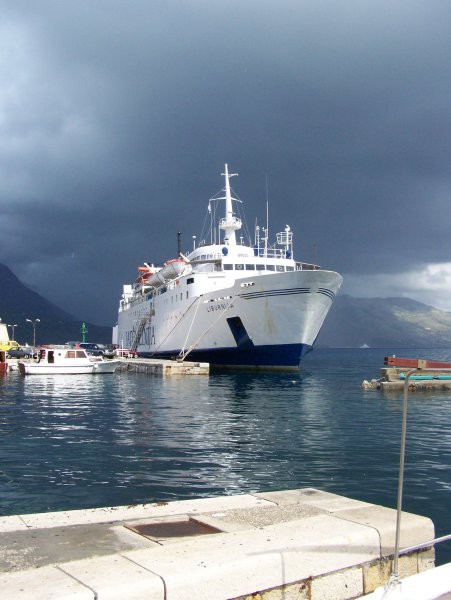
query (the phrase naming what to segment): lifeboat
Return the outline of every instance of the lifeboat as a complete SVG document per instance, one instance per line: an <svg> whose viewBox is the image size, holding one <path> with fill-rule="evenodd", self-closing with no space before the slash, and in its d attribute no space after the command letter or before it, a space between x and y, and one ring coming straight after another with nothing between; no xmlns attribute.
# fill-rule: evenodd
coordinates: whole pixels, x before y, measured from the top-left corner
<svg viewBox="0 0 451 600"><path fill-rule="evenodd" d="M155 274L155 270L150 268L149 266L139 266L138 269L138 276L135 281L136 284L142 284L140 285L146 284L151 275Z"/></svg>
<svg viewBox="0 0 451 600"><path fill-rule="evenodd" d="M167 261L161 269L156 272L146 281L146 285L154 287L158 287L182 275L188 263L185 259L181 258L178 258Z"/></svg>

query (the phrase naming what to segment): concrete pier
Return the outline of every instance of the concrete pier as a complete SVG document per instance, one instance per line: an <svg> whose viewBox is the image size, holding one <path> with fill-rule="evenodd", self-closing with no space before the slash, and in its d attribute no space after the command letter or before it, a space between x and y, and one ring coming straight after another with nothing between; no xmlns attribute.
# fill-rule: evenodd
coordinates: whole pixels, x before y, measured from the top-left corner
<svg viewBox="0 0 451 600"><path fill-rule="evenodd" d="M118 371L134 372L166 377L176 375L209 375L209 363L171 360L157 359L133 358L123 358Z"/></svg>
<svg viewBox="0 0 451 600"><path fill-rule="evenodd" d="M386 392L398 392L403 390L404 386L404 379L402 379L401 374L405 374L408 368L392 367L384 367L380 369L380 379L364 380L361 386L365 389L377 389ZM419 380L409 379L409 391L413 392L418 391L436 391L440 390L445 391L451 390L451 380L433 379L436 376L438 377L444 373L438 369L423 371L420 368L414 375L421 376L431 377L432 379Z"/></svg>
<svg viewBox="0 0 451 600"><path fill-rule="evenodd" d="M385 392L393 391L398 392L403 389L407 372L409 378L408 383L409 391L434 391L441 390L446 391L451 390L451 362L437 361L428 359L399 357L393 355L384 357L384 366L380 371L380 379L363 380L362 385L363 389L379 389Z"/></svg>
<svg viewBox="0 0 451 600"><path fill-rule="evenodd" d="M361 597L388 581L395 538L396 510L309 488L302 489L88 510L0 517L0 588L4 598L43 600L85 599L132 600L233 600L344 600ZM411 547L433 539L435 530L430 519L403 512L401 523L401 547ZM434 567L434 551L429 548L402 555L400 561L401 578Z"/></svg>

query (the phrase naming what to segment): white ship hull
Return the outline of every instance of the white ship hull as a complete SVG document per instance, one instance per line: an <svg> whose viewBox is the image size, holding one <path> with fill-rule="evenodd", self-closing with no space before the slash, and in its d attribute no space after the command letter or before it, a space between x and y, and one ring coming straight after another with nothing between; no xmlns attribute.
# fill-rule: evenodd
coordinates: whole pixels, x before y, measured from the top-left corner
<svg viewBox="0 0 451 600"><path fill-rule="evenodd" d="M194 284L187 285L188 277L182 277L174 290L168 289L166 293L155 298L143 296L130 304L128 308L119 312L118 325L118 343L127 347L131 345L141 319L149 315L137 349L139 356L174 357L189 351L189 360L207 361L213 365L286 368L298 368L301 359L312 347L343 278L335 272L316 270L304 270L231 280L226 275L213 273L196 274Z"/></svg>
<svg viewBox="0 0 451 600"><path fill-rule="evenodd" d="M238 209L241 202L232 197L228 169L226 164L224 196L210 199L208 209L210 219L209 244L204 240L186 256L182 254L159 267L144 263L134 284L125 285L119 307L117 327L113 331L113 343L144 357L177 357L208 362L213 365L297 369L301 359L312 347L342 281L340 274L321 269L317 266L295 261L293 255L293 233L288 225L276 235L276 244L269 245L268 228L256 228L254 241L245 246L242 235L238 244L235 233L241 229L243 221L234 211L234 201ZM225 200L225 216L214 225L217 202Z"/></svg>

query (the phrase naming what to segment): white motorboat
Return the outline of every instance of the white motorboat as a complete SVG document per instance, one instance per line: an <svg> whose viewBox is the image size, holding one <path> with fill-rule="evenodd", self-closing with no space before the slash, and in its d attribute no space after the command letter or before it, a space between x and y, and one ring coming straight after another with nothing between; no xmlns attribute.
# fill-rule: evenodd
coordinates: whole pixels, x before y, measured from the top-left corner
<svg viewBox="0 0 451 600"><path fill-rule="evenodd" d="M100 357L93 357L88 355L85 350L78 348L73 348L53 346L41 349L37 360L33 361L18 361L19 370L22 375L37 374L83 374L114 373L120 364L121 360L105 360Z"/></svg>
<svg viewBox="0 0 451 600"><path fill-rule="evenodd" d="M108 373L114 373L121 363L121 361L119 360L104 359L100 357L89 357L93 365L93 374Z"/></svg>
<svg viewBox="0 0 451 600"><path fill-rule="evenodd" d="M232 196L228 168L225 164L225 186L219 196L209 199L205 230L197 247L166 262L160 268L145 262L139 269L135 283L124 285L118 313L118 324L113 330L113 344L129 348L137 356L185 359L204 361L213 365L271 368L297 370L303 355L310 351L342 282L342 277L337 273L294 259L293 233L289 225L277 234L274 245L269 242L269 226L256 228L253 242L248 234L243 214L238 215L242 201ZM225 200L225 211L219 215L217 208Z"/></svg>

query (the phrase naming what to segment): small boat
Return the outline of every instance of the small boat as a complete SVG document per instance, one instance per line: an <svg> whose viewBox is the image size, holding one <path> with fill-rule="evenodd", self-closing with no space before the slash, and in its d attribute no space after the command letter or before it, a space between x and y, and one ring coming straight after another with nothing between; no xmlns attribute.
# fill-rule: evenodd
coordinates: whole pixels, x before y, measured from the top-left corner
<svg viewBox="0 0 451 600"><path fill-rule="evenodd" d="M37 361L18 361L19 370L22 375L35 374L83 374L114 373L120 364L121 360L105 360L100 357L93 357L88 355L84 349L53 346L51 347L41 348Z"/></svg>
<svg viewBox="0 0 451 600"><path fill-rule="evenodd" d="M0 373L6 373L8 369L8 364L6 360L6 353L4 350L0 350Z"/></svg>
<svg viewBox="0 0 451 600"><path fill-rule="evenodd" d="M89 357L93 365L93 374L104 373L114 373L119 366L121 362L120 360L114 360L104 359L100 357Z"/></svg>

